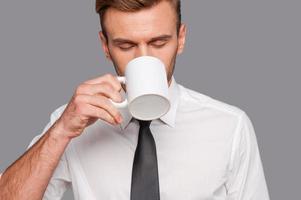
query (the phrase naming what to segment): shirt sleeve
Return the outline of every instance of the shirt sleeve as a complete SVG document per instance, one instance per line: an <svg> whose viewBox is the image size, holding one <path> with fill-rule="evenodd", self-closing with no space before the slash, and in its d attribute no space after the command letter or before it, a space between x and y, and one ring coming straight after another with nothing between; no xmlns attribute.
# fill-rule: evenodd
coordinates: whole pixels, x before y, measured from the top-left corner
<svg viewBox="0 0 301 200"><path fill-rule="evenodd" d="M229 177L226 183L227 193L227 200L269 200L269 196L263 169L262 163L255 133L252 123L246 113L242 115L233 140L233 148L230 165L229 166Z"/></svg>
<svg viewBox="0 0 301 200"><path fill-rule="evenodd" d="M64 152L52 176L44 194L43 200L61 200L65 192L71 185L71 178L67 160L66 153L67 152ZM54 111L51 115L50 120L43 130L41 134L34 137L27 148L28 149L38 141L47 131L61 115L66 105L63 105Z"/></svg>

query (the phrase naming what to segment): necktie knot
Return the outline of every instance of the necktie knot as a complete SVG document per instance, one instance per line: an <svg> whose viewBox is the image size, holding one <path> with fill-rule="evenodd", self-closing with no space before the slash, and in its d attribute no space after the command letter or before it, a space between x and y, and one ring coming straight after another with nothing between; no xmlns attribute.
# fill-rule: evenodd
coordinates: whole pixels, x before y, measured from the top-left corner
<svg viewBox="0 0 301 200"><path fill-rule="evenodd" d="M151 120L143 121L145 120L138 120L139 124L141 128L148 128L150 126L151 122Z"/></svg>

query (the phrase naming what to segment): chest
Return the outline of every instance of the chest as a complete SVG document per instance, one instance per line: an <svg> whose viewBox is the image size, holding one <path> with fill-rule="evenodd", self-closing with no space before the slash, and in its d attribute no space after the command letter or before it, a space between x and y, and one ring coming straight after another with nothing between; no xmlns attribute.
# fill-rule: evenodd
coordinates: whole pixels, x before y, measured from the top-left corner
<svg viewBox="0 0 301 200"><path fill-rule="evenodd" d="M151 129L156 142L158 165L159 174L160 194L162 200L193 199L213 199L225 196L225 189L223 185L227 178L227 167L230 151L230 141L209 138L204 136L199 129L186 131L180 130L168 134L168 130L163 130L160 128L152 127ZM137 134L138 130L132 130L132 135L123 135L119 133L103 133L93 140L89 140L89 145L85 145L85 149L75 145L78 159L80 162L80 169L84 175L91 190L96 199L125 200L130 198L131 173L134 154L137 143Z"/></svg>

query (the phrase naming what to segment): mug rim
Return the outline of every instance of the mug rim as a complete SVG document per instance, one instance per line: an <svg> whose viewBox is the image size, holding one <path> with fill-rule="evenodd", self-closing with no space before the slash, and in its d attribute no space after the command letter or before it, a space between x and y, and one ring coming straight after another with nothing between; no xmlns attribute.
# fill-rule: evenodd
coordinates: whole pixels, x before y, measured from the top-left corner
<svg viewBox="0 0 301 200"><path fill-rule="evenodd" d="M142 120L153 120L158 119L163 116L169 111L171 107L171 103L169 99L167 97L153 93L147 93L149 94L145 94L135 97L130 103L129 101L128 108L128 109L132 116L134 116L130 108L131 104L138 98L145 96L156 96L160 97L166 101L168 105L168 106L164 112L162 112L164 113L157 116L153 119L139 119Z"/></svg>

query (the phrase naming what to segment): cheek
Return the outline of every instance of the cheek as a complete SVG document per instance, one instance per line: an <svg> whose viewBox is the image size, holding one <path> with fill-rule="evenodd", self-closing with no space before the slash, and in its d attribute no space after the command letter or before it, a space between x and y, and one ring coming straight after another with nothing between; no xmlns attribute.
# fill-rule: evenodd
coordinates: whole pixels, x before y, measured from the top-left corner
<svg viewBox="0 0 301 200"><path fill-rule="evenodd" d="M113 65L114 63L115 68L118 68L118 71L122 74L124 74L127 63L132 59L134 59L129 55L124 53L118 52L120 51L115 50L112 48L110 48L110 54L112 59Z"/></svg>
<svg viewBox="0 0 301 200"><path fill-rule="evenodd" d="M173 67L175 58L176 60L177 52L177 48L175 45L174 47L170 47L162 50L158 52L154 56L159 58L165 65L167 73L170 73L172 70L174 66Z"/></svg>

